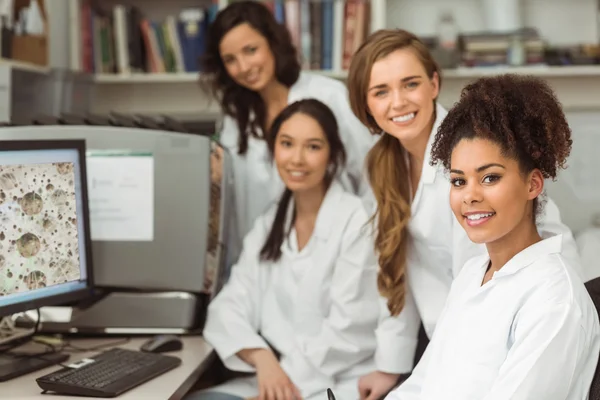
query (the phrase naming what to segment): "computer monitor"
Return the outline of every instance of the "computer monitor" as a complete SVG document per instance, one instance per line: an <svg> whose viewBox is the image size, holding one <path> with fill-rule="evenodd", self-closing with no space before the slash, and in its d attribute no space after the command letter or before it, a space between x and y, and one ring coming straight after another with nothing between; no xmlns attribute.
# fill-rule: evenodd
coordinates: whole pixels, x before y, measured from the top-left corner
<svg viewBox="0 0 600 400"><path fill-rule="evenodd" d="M220 274L229 260L228 216L233 208L231 161L220 146L205 136L157 130L106 126L29 126L3 128L0 132L0 140L39 139L84 139L86 144L92 246L94 261L94 287L121 290L200 293L212 294L222 281ZM135 182L138 186L113 192L114 185ZM129 200L121 203L119 198Z"/></svg>
<svg viewBox="0 0 600 400"><path fill-rule="evenodd" d="M85 161L85 141L54 141L0 141L0 317L23 311L79 300L91 295L92 283L92 262L89 229Z"/></svg>
<svg viewBox="0 0 600 400"><path fill-rule="evenodd" d="M67 141L55 140L29 141L17 140L13 141L0 141L0 318L24 311L81 300L92 295L92 260L89 228L85 154L85 141ZM28 364L28 360L0 351L0 381L63 361L67 356L55 354L34 366ZM0 347L4 349L36 332L32 330L0 332Z"/></svg>

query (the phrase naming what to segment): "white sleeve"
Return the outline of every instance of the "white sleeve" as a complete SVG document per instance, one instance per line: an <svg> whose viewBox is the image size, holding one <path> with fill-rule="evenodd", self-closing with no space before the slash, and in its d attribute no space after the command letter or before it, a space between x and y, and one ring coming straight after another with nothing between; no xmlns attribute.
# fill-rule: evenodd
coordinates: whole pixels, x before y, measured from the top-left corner
<svg viewBox="0 0 600 400"><path fill-rule="evenodd" d="M589 350L584 348L585 332L581 322L580 312L575 305L567 303L543 304L536 302L522 308L515 318L515 340L504 362L500 368L498 377L484 400L526 400L530 399L563 400L567 398L572 384L579 367L578 362Z"/></svg>
<svg viewBox="0 0 600 400"><path fill-rule="evenodd" d="M447 311L452 303L453 293L461 287L458 283L458 279L455 279L451 287L450 292L447 298L442 311L440 315L436 329L423 355L408 378L396 388L389 393L384 400L420 400L421 393L427 371L429 367L434 349L437 343L436 336L444 336L444 332L440 330L441 322L446 317Z"/></svg>
<svg viewBox="0 0 600 400"><path fill-rule="evenodd" d="M385 400L420 400L421 392L424 380L431 356L430 357L431 351L430 346L428 346L425 351L422 357L408 378L396 388L389 393L385 398Z"/></svg>
<svg viewBox="0 0 600 400"><path fill-rule="evenodd" d="M375 360L377 370L388 373L399 374L409 373L413 368L414 358L417 346L420 321L419 314L413 296L407 284L406 286L405 305L399 316L391 316L386 303L386 300L382 298L380 304L380 308L382 315L376 331L377 345Z"/></svg>
<svg viewBox="0 0 600 400"><path fill-rule="evenodd" d="M332 304L327 317L324 321L319 332L315 336L298 335L296 339L298 349L310 363L325 376L333 377L353 365L371 357L376 345L373 333L377 323L377 313L372 312L378 305L379 296L376 283L377 265L371 236L366 233L365 225L368 218L365 212L362 210L351 217L345 232L334 269L330 289Z"/></svg>
<svg viewBox="0 0 600 400"><path fill-rule="evenodd" d="M266 234L263 218L260 218L244 240L243 249L238 262L233 266L229 280L209 305L203 336L214 348L226 367L232 370L251 372L255 369L236 355L240 350L254 348L269 348L263 338L257 333L260 325L261 289L260 271L266 267L259 265L259 252L262 247Z"/></svg>
<svg viewBox="0 0 600 400"><path fill-rule="evenodd" d="M222 118L222 124L218 140L221 145L226 148L232 153L237 153L238 149L239 131L235 119L225 114Z"/></svg>
<svg viewBox="0 0 600 400"><path fill-rule="evenodd" d="M543 212L538 219L537 224L540 235L544 239L558 234L562 234L562 249L561 254L580 276L583 280L583 269L576 241L571 230L561 221L560 212L557 206L552 199L548 197L547 202L544 206Z"/></svg>

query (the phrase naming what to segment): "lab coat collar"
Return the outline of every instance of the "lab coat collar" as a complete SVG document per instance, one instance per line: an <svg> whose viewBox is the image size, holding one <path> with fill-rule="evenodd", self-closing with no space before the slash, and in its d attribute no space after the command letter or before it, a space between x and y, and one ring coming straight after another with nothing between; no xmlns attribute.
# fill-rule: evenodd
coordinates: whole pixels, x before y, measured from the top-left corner
<svg viewBox="0 0 600 400"><path fill-rule="evenodd" d="M516 255L511 259L498 271L494 274L494 278L513 274L525 268L542 258L551 254L561 253L562 249L562 234L557 234L541 241L525 249ZM489 257L484 265L486 269L489 262Z"/></svg>
<svg viewBox="0 0 600 400"><path fill-rule="evenodd" d="M320 239L327 239L333 224L336 213L336 209L343 205L341 203L341 197L344 191L344 190L340 183L334 180L330 185L326 193L320 208L318 212L314 230L312 235ZM288 207L286 218L286 225L289 233L294 207L293 197Z"/></svg>
<svg viewBox="0 0 600 400"><path fill-rule="evenodd" d="M425 184L430 184L434 183L437 173L439 167L430 165L432 145L436 135L437 131L443 120L447 114L447 110L438 103L436 105L436 117L427 145L424 157L423 167L421 177L422 182Z"/></svg>

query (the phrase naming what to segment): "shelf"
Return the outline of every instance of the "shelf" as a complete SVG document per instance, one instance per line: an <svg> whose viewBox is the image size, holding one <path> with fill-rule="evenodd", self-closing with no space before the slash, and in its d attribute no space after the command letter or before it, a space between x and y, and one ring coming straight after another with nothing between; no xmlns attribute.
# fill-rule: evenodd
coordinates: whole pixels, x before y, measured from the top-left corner
<svg viewBox="0 0 600 400"><path fill-rule="evenodd" d="M462 67L456 69L444 70L442 74L442 78L474 78L506 73L510 73L539 76L540 77L563 77L576 78L583 77L600 76L600 65L563 66L549 66L541 65L539 66L511 67L482 67L466 68Z"/></svg>
<svg viewBox="0 0 600 400"><path fill-rule="evenodd" d="M96 74L94 78L95 82L101 84L105 83L114 84L150 83L190 83L197 82L199 78L197 73L136 73L132 74Z"/></svg>
<svg viewBox="0 0 600 400"><path fill-rule="evenodd" d="M8 67L19 70L33 72L41 74L45 74L49 72L50 68L37 65L25 62L17 61L9 59L0 59L0 67Z"/></svg>
<svg viewBox="0 0 600 400"><path fill-rule="evenodd" d="M568 77L572 78L600 76L600 65L583 65L581 66L542 66L520 67L483 67L450 69L444 70L442 75L444 79L464 79L481 77L504 73L527 74L543 77ZM101 84L124 84L147 83L192 83L197 82L199 78L197 73L173 73L145 74L141 73L139 74L121 75L103 74L95 75L95 82ZM310 72L316 73L338 79L345 79L347 76L347 71L323 71L311 70Z"/></svg>
<svg viewBox="0 0 600 400"><path fill-rule="evenodd" d="M151 74L141 73L124 75L112 74L97 74L94 78L95 82L99 84L123 84L146 83L193 83L199 80L199 73L153 73ZM333 71L316 71L312 71L313 72L340 79L344 79L347 73L344 71L339 72Z"/></svg>

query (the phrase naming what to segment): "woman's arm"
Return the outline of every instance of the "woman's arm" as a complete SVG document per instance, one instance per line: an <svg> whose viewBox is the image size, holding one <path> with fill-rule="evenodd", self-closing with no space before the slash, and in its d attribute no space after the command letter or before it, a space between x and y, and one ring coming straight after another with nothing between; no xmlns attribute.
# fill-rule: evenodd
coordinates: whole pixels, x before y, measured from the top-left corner
<svg viewBox="0 0 600 400"><path fill-rule="evenodd" d="M377 349L375 355L375 362L377 370L361 378L359 382L359 390L362 400L376 400L387 394L398 382L400 375L410 373L413 368L414 358L418 340L418 334L420 319L414 300L407 284L404 308L398 316L391 316L387 307L386 301L382 299L380 307L382 313L380 321L376 331L377 343Z"/></svg>
<svg viewBox="0 0 600 400"><path fill-rule="evenodd" d="M413 365L418 339L418 334L420 323L420 318L413 297L407 284L406 286L405 305L401 313L397 316L391 316L385 302L381 305L383 317L378 326L376 331L377 339L376 364L378 370L386 373L403 374L411 372Z"/></svg>
<svg viewBox="0 0 600 400"><path fill-rule="evenodd" d="M231 275L227 283L209 305L207 318L203 334L206 339L213 347L227 368L234 370L250 372L254 370L254 364L247 362L251 361L250 352L243 352L247 349L269 349L268 345L258 333L260 323L261 291L260 267L258 253L266 236L263 218L259 218L251 232L245 237L242 253L238 261L232 268ZM238 357L241 351L246 357Z"/></svg>
<svg viewBox="0 0 600 400"><path fill-rule="evenodd" d="M549 304L531 303L523 307L515 319L514 341L492 388L483 400L498 400L502 399L523 400L529 399L562 400L566 399L577 376L587 371L581 371L581 359L588 356L591 349L586 347L585 333L580 312L576 305L566 300L562 303ZM586 372L593 376L593 370Z"/></svg>

